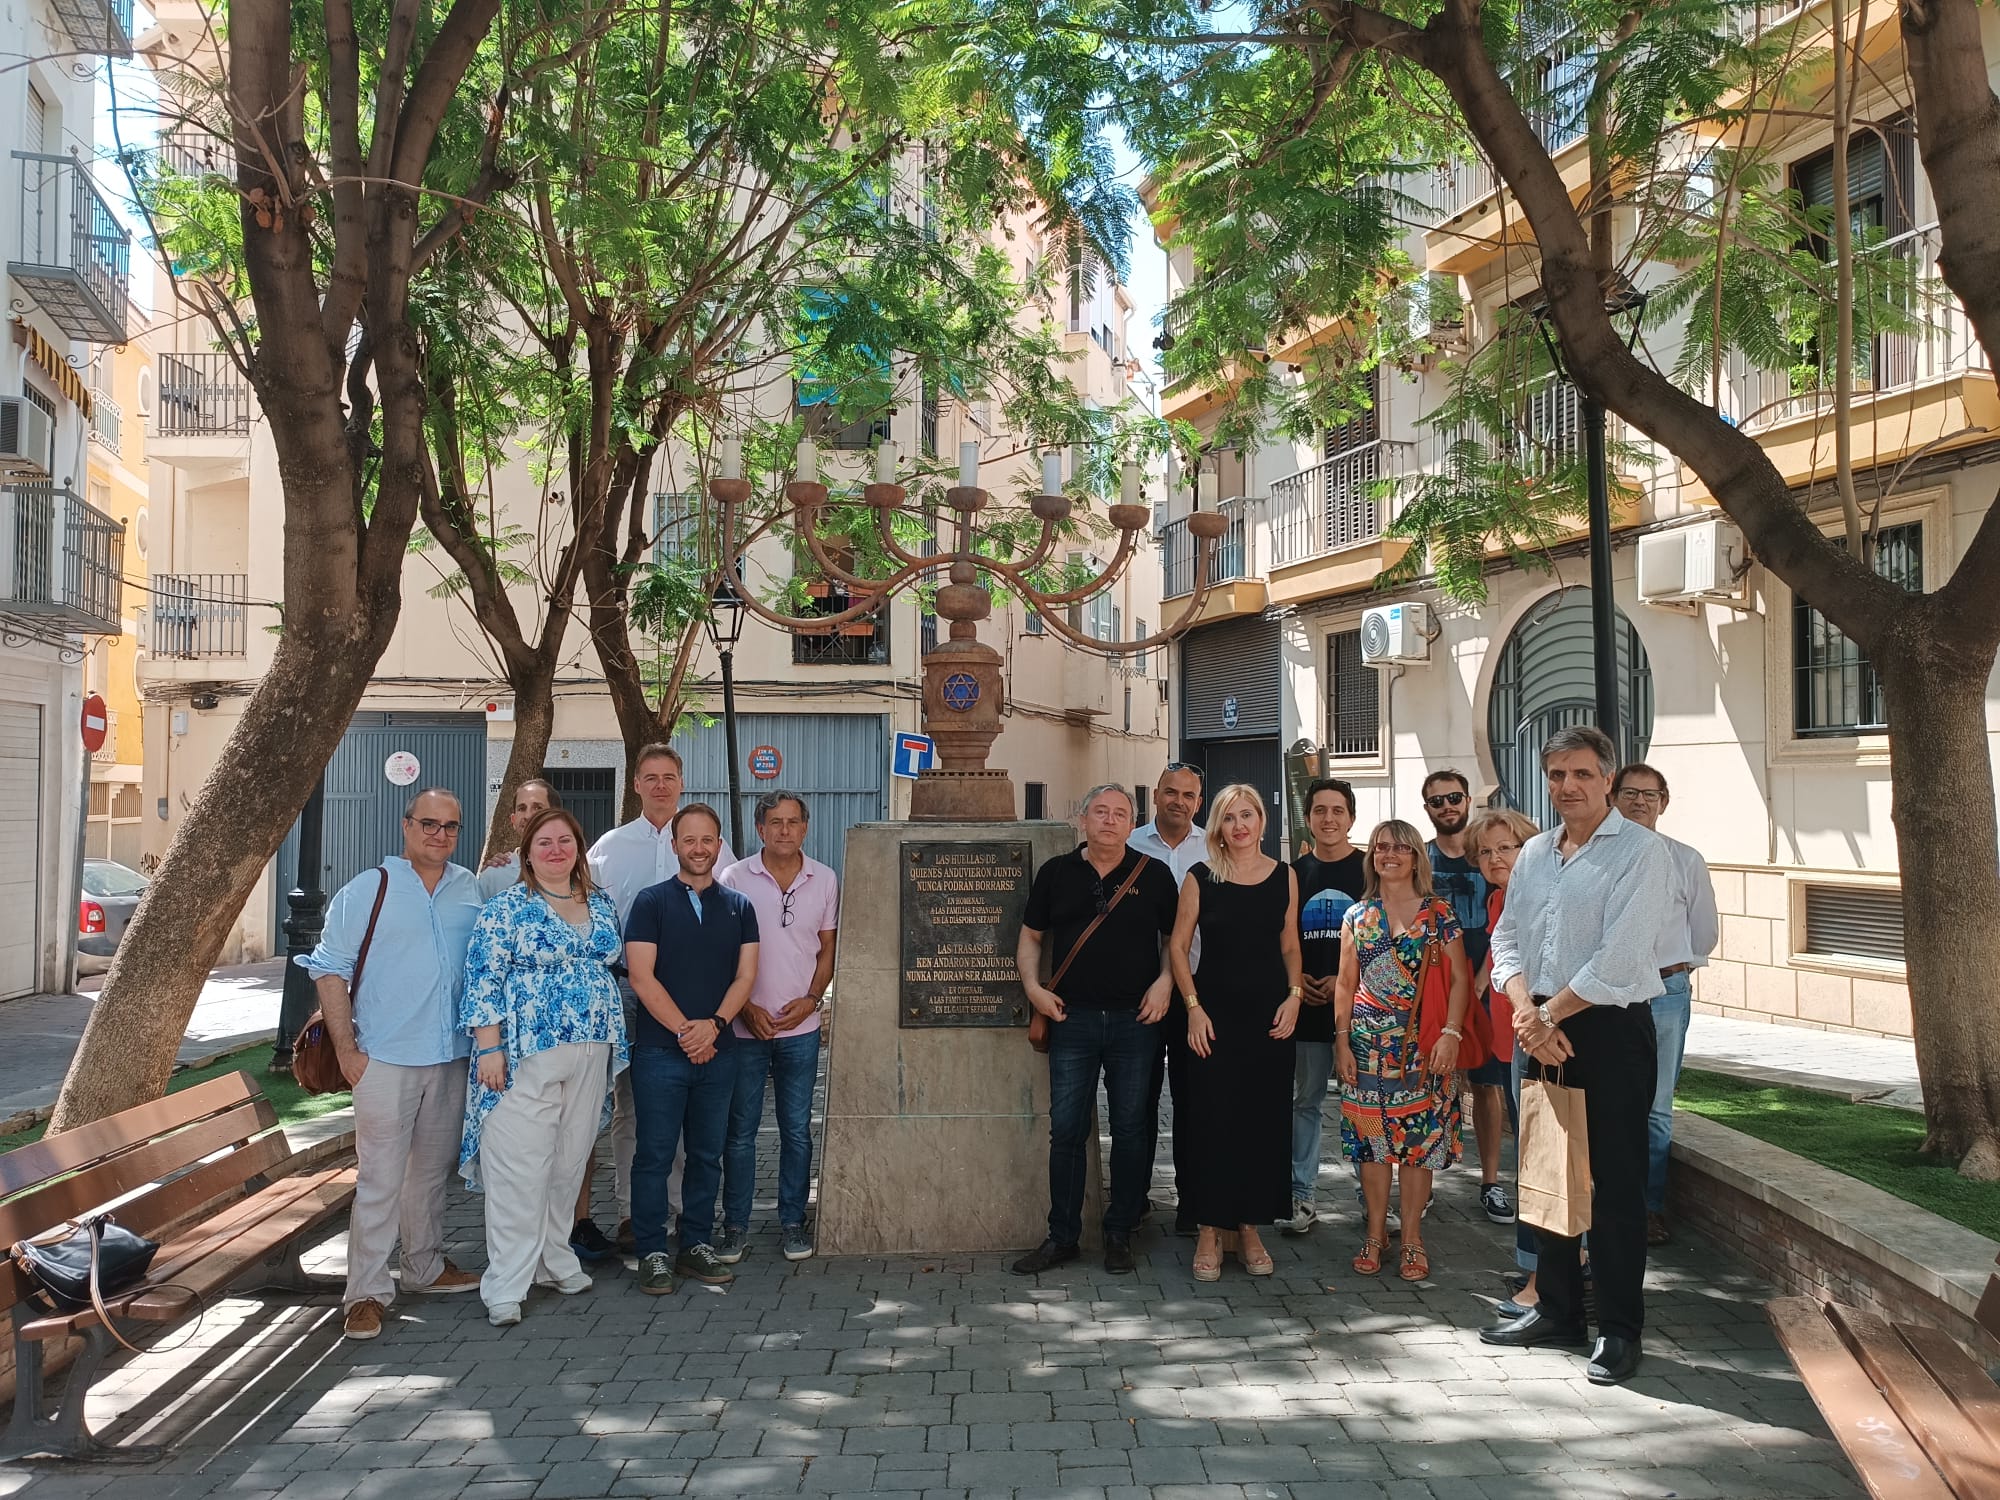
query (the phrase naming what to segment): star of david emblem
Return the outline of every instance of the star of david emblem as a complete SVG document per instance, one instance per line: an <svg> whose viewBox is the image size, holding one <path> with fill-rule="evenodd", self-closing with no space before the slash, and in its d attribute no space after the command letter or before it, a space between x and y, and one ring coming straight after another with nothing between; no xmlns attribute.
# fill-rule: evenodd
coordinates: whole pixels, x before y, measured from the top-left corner
<svg viewBox="0 0 2000 1500"><path fill-rule="evenodd" d="M948 675L942 686L942 697L946 708L962 713L971 710L979 700L980 688L976 679L970 674L961 672Z"/></svg>

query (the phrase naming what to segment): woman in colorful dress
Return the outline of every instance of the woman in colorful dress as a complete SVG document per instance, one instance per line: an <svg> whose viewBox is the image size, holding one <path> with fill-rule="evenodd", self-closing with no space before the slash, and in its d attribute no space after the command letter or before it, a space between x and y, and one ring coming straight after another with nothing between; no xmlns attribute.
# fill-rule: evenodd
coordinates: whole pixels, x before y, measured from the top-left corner
<svg viewBox="0 0 2000 1500"><path fill-rule="evenodd" d="M1360 1171L1367 1215L1364 1245L1351 1263L1358 1274L1377 1275L1389 1242L1386 1224L1392 1169L1401 1166L1401 1279L1414 1282L1428 1277L1431 1264L1421 1240L1422 1214L1432 1190L1432 1173L1457 1161L1462 1152L1457 1057L1471 995L1470 976L1459 925L1449 903L1435 896L1422 835L1408 823L1393 819L1377 825L1367 847L1363 898L1344 917L1341 964L1335 988L1335 1067L1343 1086L1342 1133L1344 1150ZM1426 964L1446 964L1449 1011L1429 1057L1419 1053L1419 1003Z"/></svg>
<svg viewBox="0 0 2000 1500"><path fill-rule="evenodd" d="M575 1198L598 1133L610 1119L612 1083L629 1060L622 1007L610 966L623 951L616 906L590 879L581 827L571 812L553 807L536 814L523 830L522 880L493 897L480 912L468 951L460 1020L475 1038L459 1169L470 1187L484 1192L489 1264L480 1284L490 1323L502 1327L518 1323L527 1292L538 1280L572 1296L593 1285L569 1244Z"/></svg>
<svg viewBox="0 0 2000 1500"><path fill-rule="evenodd" d="M1251 1276L1271 1276L1275 1264L1261 1242L1260 1227L1286 1215L1291 1205L1291 1082L1295 1067L1294 1033L1302 1000L1297 883L1290 866L1263 853L1266 812L1255 788L1237 783L1217 793L1206 832L1207 858L1184 877L1168 961L1187 1010L1188 1063L1186 1112L1178 1127L1192 1143L1180 1189L1180 1208L1199 1224L1192 1275L1208 1283L1220 1279L1223 1235L1234 1231L1241 1264ZM1196 933L1200 936L1202 990L1197 993L1190 957Z"/></svg>

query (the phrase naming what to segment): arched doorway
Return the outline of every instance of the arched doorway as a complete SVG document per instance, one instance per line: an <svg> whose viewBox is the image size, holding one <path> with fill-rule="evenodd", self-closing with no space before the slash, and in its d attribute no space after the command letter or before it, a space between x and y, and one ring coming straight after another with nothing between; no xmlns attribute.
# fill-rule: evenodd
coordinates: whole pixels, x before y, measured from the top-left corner
<svg viewBox="0 0 2000 1500"><path fill-rule="evenodd" d="M1540 748L1550 734L1562 728L1596 722L1590 591L1580 587L1552 593L1519 622L1502 648L1489 697L1488 734L1500 783L1500 801L1527 813L1545 828L1554 818L1539 763ZM1616 621L1621 722L1615 734L1622 760L1644 759L1650 742L1654 713L1650 666L1641 640L1629 620L1620 611Z"/></svg>

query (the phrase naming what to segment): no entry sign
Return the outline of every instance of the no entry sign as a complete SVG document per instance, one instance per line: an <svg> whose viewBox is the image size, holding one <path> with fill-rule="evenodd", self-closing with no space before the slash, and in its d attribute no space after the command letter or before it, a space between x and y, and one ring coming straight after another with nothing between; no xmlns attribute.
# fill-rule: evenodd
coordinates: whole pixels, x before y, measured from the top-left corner
<svg viewBox="0 0 2000 1500"><path fill-rule="evenodd" d="M86 753L94 755L103 747L107 739L109 723L107 706L102 696L92 693L83 702L81 716L81 742Z"/></svg>

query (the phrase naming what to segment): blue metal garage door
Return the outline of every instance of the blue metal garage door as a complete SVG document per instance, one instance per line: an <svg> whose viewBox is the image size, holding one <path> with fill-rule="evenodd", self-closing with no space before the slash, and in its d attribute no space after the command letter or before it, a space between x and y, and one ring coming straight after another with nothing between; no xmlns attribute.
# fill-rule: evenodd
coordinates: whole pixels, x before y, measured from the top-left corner
<svg viewBox="0 0 2000 1500"><path fill-rule="evenodd" d="M738 717L738 746L745 763L738 768L746 846L737 852L746 857L760 847L754 833L754 803L761 792L778 786L807 798L811 818L806 853L840 872L843 868L846 830L856 823L885 820L889 809L890 727L886 714L743 714ZM686 758L686 787L690 799L708 802L722 813L727 837L727 752L724 725L720 721L676 736L673 744ZM777 748L782 760L779 776L759 782L746 764L755 748L766 745Z"/></svg>

